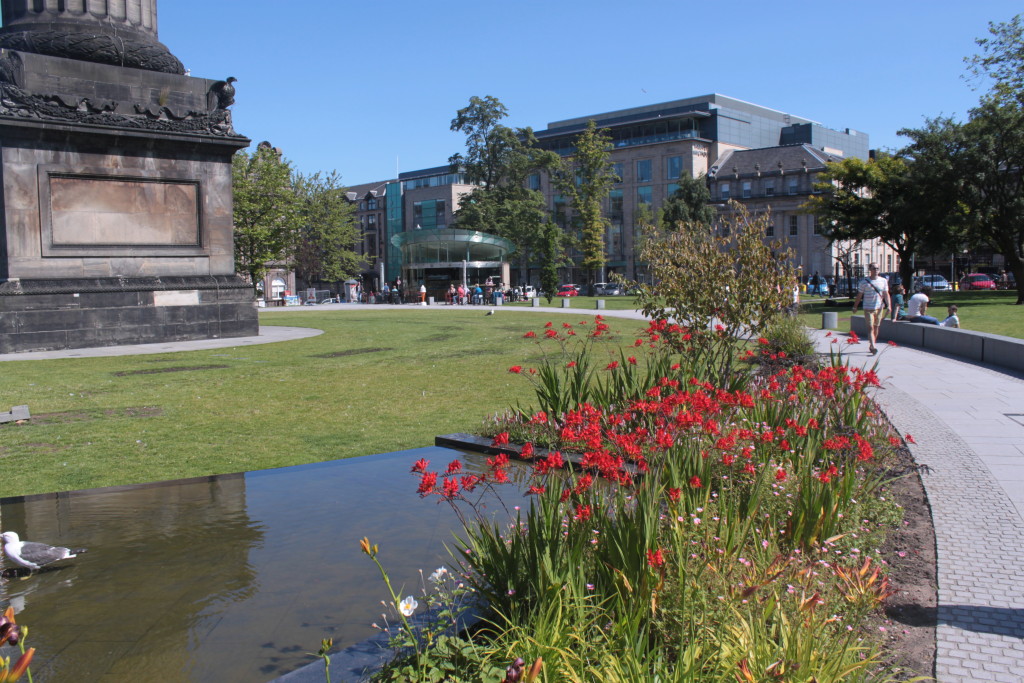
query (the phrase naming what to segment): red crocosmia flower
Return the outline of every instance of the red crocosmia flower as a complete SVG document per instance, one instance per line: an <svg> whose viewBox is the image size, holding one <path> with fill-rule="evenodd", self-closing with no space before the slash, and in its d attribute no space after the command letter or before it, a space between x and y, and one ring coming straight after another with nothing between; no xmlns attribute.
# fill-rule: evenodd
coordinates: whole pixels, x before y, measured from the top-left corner
<svg viewBox="0 0 1024 683"><path fill-rule="evenodd" d="M748 462L744 467L743 471L748 474L755 474L756 470L753 463Z"/></svg>
<svg viewBox="0 0 1024 683"><path fill-rule="evenodd" d="M633 365L637 365L637 359L633 356L631 356L627 358L628 362Z"/></svg>
<svg viewBox="0 0 1024 683"><path fill-rule="evenodd" d="M569 361L566 365L567 369L568 368L576 367L577 365L576 361Z"/></svg>
<svg viewBox="0 0 1024 683"><path fill-rule="evenodd" d="M530 487L527 492L528 495L539 495L543 494L546 490L544 486L536 485Z"/></svg>
<svg viewBox="0 0 1024 683"><path fill-rule="evenodd" d="M508 372L515 374L521 374L523 369L521 365L516 365L509 368Z"/></svg>
<svg viewBox="0 0 1024 683"><path fill-rule="evenodd" d="M690 478L689 483L690 487L695 488L702 488L702 482L699 476L695 475Z"/></svg>
<svg viewBox="0 0 1024 683"><path fill-rule="evenodd" d="M916 444L916 442L912 436L908 433L904 437L907 442L911 444Z"/></svg>
<svg viewBox="0 0 1024 683"><path fill-rule="evenodd" d="M901 444L901 442L898 437L892 436L891 435L888 439L891 445L895 448L899 448Z"/></svg>
<svg viewBox="0 0 1024 683"><path fill-rule="evenodd" d="M430 461L425 459L418 459L411 468L411 472L416 472L421 473L426 471L426 469L429 465Z"/></svg>
<svg viewBox="0 0 1024 683"><path fill-rule="evenodd" d="M530 368L529 370L529 374L532 375L533 375L537 374L537 370L534 368Z"/></svg>
<svg viewBox="0 0 1024 683"><path fill-rule="evenodd" d="M545 337L548 338L557 338L557 331L553 329L549 329L545 331Z"/></svg>
<svg viewBox="0 0 1024 683"><path fill-rule="evenodd" d="M775 474L775 481L785 481L787 476L785 470L781 468L778 468Z"/></svg>
<svg viewBox="0 0 1024 683"><path fill-rule="evenodd" d="M523 445L521 452L521 456L524 458L531 458L534 454L534 448L532 443L528 442Z"/></svg>
<svg viewBox="0 0 1024 683"><path fill-rule="evenodd" d="M592 512L590 506L581 505L577 505L574 519L577 521L586 521L590 519L592 515Z"/></svg>
<svg viewBox="0 0 1024 683"><path fill-rule="evenodd" d="M506 471L502 469L500 469L493 472L493 479L495 483L501 484L506 483L510 480Z"/></svg>
<svg viewBox="0 0 1024 683"><path fill-rule="evenodd" d="M826 335L824 335L826 338L831 337L833 333L830 331L831 332L827 332Z"/></svg>
<svg viewBox="0 0 1024 683"><path fill-rule="evenodd" d="M446 472L448 475L460 473L462 470L462 464L458 459L451 461L448 466Z"/></svg>
<svg viewBox="0 0 1024 683"><path fill-rule="evenodd" d="M643 343L644 343L642 339L637 339L634 343L633 347L638 347L643 345Z"/></svg>
<svg viewBox="0 0 1024 683"><path fill-rule="evenodd" d="M547 415L545 411L540 411L535 414L531 418L530 422L534 424L543 424L547 422Z"/></svg>
<svg viewBox="0 0 1024 683"><path fill-rule="evenodd" d="M735 457L730 453L723 454L722 463L725 466L730 466L734 463Z"/></svg>
<svg viewBox="0 0 1024 683"><path fill-rule="evenodd" d="M681 495L681 488L668 488L668 497L670 501L675 502L679 502Z"/></svg>
<svg viewBox="0 0 1024 683"><path fill-rule="evenodd" d="M769 340L768 339L763 337L759 337L758 340L758 344L765 346L769 344Z"/></svg>
<svg viewBox="0 0 1024 683"><path fill-rule="evenodd" d="M493 438L492 445L493 446L507 445L509 442L509 435L506 431L498 434Z"/></svg>
<svg viewBox="0 0 1024 683"><path fill-rule="evenodd" d="M597 321L601 321L605 320L604 316L600 314L599 314L595 316L595 320Z"/></svg>
<svg viewBox="0 0 1024 683"><path fill-rule="evenodd" d="M571 329L572 327L572 325L571 324L567 322L563 322L562 325L563 328L567 329Z"/></svg>
<svg viewBox="0 0 1024 683"><path fill-rule="evenodd" d="M724 332L726 328L723 325L719 324L715 324L714 328L716 332Z"/></svg>
<svg viewBox="0 0 1024 683"><path fill-rule="evenodd" d="M654 550L647 550L646 554L648 565L652 568L657 569L665 565L665 561L663 551L661 548Z"/></svg>
<svg viewBox="0 0 1024 683"><path fill-rule="evenodd" d="M859 336L853 331L849 332L849 337L846 343L852 345L857 344L860 342Z"/></svg>
<svg viewBox="0 0 1024 683"><path fill-rule="evenodd" d="M426 472L421 478L417 491L422 497L435 491L437 479L437 473L433 472Z"/></svg>
<svg viewBox="0 0 1024 683"><path fill-rule="evenodd" d="M537 334L533 331L528 331L528 332L524 334L524 338L535 338Z"/></svg>
<svg viewBox="0 0 1024 683"><path fill-rule="evenodd" d="M481 479L475 475L466 475L460 478L462 489L468 492L472 492L477 484Z"/></svg>
<svg viewBox="0 0 1024 683"><path fill-rule="evenodd" d="M677 363L675 364L673 364L670 369L674 371L678 371L681 367L681 365Z"/></svg>
<svg viewBox="0 0 1024 683"><path fill-rule="evenodd" d="M444 498L451 499L457 496L459 491L459 485L458 480L454 478L451 478L444 481L441 494Z"/></svg>
<svg viewBox="0 0 1024 683"><path fill-rule="evenodd" d="M546 328L551 328L553 324L549 321L550 322L546 322L544 326Z"/></svg>
<svg viewBox="0 0 1024 683"><path fill-rule="evenodd" d="M609 363L606 368L608 370L613 370L618 368L619 367L619 363L618 361L614 361L610 363Z"/></svg>

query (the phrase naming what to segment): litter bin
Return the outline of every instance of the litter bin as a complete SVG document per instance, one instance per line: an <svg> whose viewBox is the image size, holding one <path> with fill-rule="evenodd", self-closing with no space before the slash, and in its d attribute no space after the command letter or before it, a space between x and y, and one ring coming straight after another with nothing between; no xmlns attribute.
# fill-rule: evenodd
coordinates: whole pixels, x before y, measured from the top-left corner
<svg viewBox="0 0 1024 683"><path fill-rule="evenodd" d="M822 312L822 324L821 329L834 329L838 327L838 312L832 311Z"/></svg>
<svg viewBox="0 0 1024 683"><path fill-rule="evenodd" d="M494 306L502 306L504 298L503 293L496 291L494 294Z"/></svg>

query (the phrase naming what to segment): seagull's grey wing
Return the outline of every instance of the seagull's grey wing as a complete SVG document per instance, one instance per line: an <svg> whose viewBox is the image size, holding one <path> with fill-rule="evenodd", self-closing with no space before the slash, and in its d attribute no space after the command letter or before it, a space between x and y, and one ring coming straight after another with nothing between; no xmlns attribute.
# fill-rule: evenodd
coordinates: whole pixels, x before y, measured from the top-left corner
<svg viewBox="0 0 1024 683"><path fill-rule="evenodd" d="M32 542L23 542L20 554L23 559L27 561L41 566L50 563L70 557L75 557L67 547L55 547L40 543Z"/></svg>

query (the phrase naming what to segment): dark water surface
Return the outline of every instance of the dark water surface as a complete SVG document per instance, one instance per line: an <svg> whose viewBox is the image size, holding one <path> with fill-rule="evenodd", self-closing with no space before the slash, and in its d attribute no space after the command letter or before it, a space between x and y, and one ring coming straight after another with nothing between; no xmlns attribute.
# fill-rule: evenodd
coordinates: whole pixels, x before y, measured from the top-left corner
<svg viewBox="0 0 1024 683"><path fill-rule="evenodd" d="M380 546L379 558L389 570L393 584L420 598L420 568L427 574L450 561L444 544L451 545L459 521L448 505L420 499L410 467L417 458L427 458L439 470L458 457L471 473L486 466L482 457L433 447L339 461L177 482L0 500L0 527L26 539L90 550L60 568L0 584L0 605L13 604L19 622L30 626L29 645L37 648L33 669L35 681L266 681L314 660L305 653L318 650L321 638L334 637L336 647L344 647L376 634L369 624L379 620L387 594L376 567L360 550L359 541L365 535ZM14 648L3 647L0 656L18 654Z"/></svg>

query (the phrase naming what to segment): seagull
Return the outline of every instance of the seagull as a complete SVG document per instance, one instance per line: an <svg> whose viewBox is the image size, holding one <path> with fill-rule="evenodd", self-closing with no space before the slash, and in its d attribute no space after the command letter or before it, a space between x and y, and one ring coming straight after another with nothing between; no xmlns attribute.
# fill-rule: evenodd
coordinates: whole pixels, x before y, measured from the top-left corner
<svg viewBox="0 0 1024 683"><path fill-rule="evenodd" d="M496 312L492 309L484 315L489 316L496 314L494 313Z"/></svg>
<svg viewBox="0 0 1024 683"><path fill-rule="evenodd" d="M6 556L15 563L30 570L37 570L46 565L62 560L76 557L78 553L87 552L83 549L72 550L65 547L56 547L45 544L20 540L18 534L14 532L5 532L0 537L4 541L3 549Z"/></svg>

